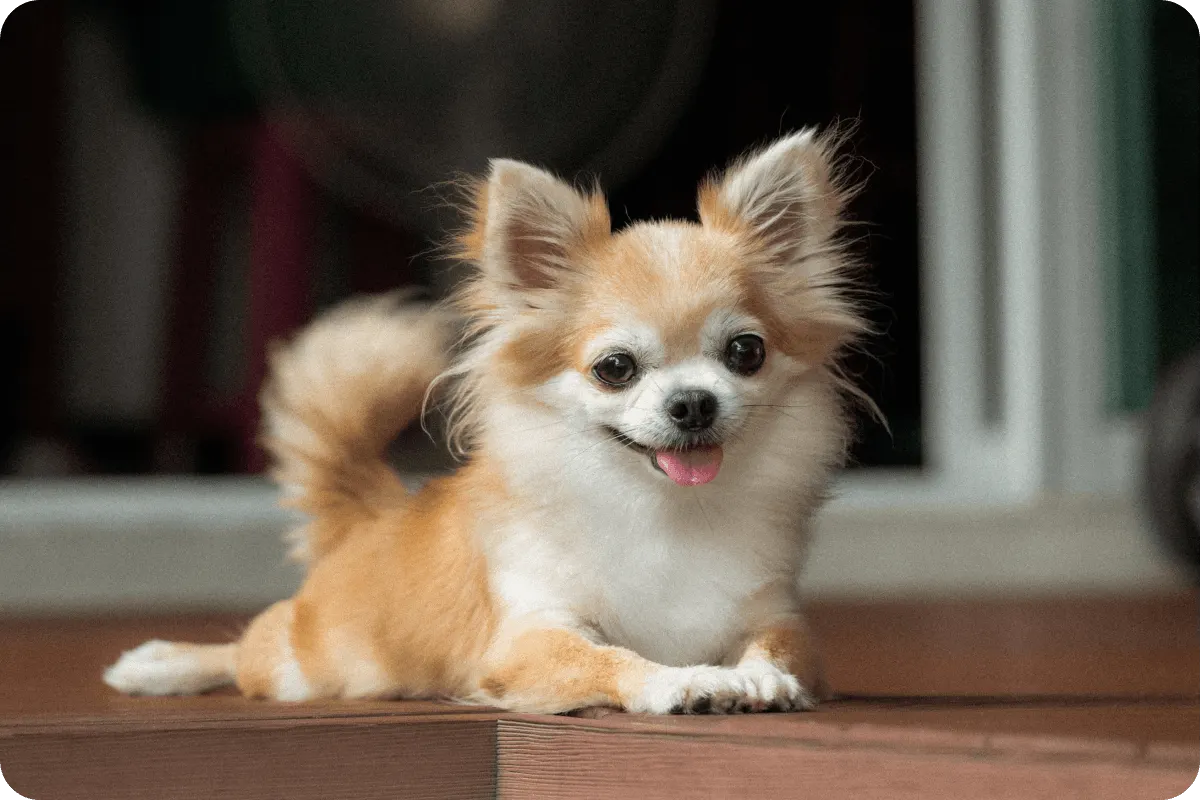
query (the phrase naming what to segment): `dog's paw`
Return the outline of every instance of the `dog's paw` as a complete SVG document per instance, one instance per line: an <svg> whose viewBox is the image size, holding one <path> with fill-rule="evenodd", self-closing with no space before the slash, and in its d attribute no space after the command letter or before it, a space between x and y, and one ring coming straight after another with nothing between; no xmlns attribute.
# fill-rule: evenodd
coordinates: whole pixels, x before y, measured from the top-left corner
<svg viewBox="0 0 1201 800"><path fill-rule="evenodd" d="M703 713L718 714L809 709L815 705L813 699L801 686L796 678L768 664L756 663L730 668L703 666L681 668L664 668L653 673L646 679L637 696L628 706L629 711L657 714L678 713L698 714Z"/></svg>
<svg viewBox="0 0 1201 800"><path fill-rule="evenodd" d="M792 711L811 710L817 706L817 700L800 682L798 678L768 663L754 662L740 665L734 670L743 674L753 687L749 700L744 707L736 710L745 712L770 711Z"/></svg>

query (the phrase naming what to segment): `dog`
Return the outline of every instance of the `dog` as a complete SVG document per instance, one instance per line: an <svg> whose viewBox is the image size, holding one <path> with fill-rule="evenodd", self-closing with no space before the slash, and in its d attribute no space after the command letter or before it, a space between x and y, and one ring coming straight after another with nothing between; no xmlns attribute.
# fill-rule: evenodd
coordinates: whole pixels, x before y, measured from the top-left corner
<svg viewBox="0 0 1201 800"><path fill-rule="evenodd" d="M263 396L264 440L287 506L304 513L294 552L309 565L301 589L254 618L237 643L213 645L151 641L126 653L104 673L107 684L130 694L191 694L234 683L248 697L290 701L348 698L436 698L548 715L596 707L646 713L726 713L813 708L826 691L817 646L802 614L797 585L808 528L852 439L848 408L858 390L842 376L840 358L866 331L856 267L843 234L850 187L838 133L805 130L779 139L700 184L698 222L641 222L614 233L604 197L524 163L498 159L472 190L456 251L473 269L450 305L414 308L388 298L356 299L332 311L274 352ZM447 386L451 438L467 455L462 467L410 494L384 458L396 432L422 415L427 395Z"/></svg>

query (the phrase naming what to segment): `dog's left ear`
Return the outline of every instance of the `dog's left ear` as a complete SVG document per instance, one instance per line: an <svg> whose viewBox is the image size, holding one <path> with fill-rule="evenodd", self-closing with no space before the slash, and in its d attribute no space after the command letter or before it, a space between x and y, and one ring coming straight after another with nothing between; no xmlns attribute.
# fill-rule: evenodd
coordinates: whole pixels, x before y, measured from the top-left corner
<svg viewBox="0 0 1201 800"><path fill-rule="evenodd" d="M856 292L853 260L838 235L851 191L837 173L835 159L842 136L837 132L820 135L810 129L782 138L762 150L734 163L723 175L702 185L697 202L704 226L732 234L743 242L749 257L750 268L779 323L780 345L807 361L824 361L867 329L867 324L853 296Z"/></svg>
<svg viewBox="0 0 1201 800"><path fill-rule="evenodd" d="M813 129L807 129L780 139L769 146L734 163L718 178L702 185L698 200L700 216L706 226L747 235L761 247L773 266L785 267L801 256L807 245L816 249L837 232L848 195L834 178L832 159L836 146L835 137L818 135Z"/></svg>
<svg viewBox="0 0 1201 800"><path fill-rule="evenodd" d="M461 239L461 255L474 262L480 271L480 288L490 295L490 302L506 305L518 302L541 290L554 289L574 270L579 255L588 245L610 235L610 221L604 198L598 192L586 195L546 171L518 161L497 159L492 161L489 177L477 189L472 225Z"/></svg>

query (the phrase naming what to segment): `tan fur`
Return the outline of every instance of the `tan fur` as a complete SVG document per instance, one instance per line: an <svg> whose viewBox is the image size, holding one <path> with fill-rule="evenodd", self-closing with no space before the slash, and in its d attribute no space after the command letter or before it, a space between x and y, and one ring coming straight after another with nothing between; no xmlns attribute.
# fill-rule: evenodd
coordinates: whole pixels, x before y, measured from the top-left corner
<svg viewBox="0 0 1201 800"><path fill-rule="evenodd" d="M628 687L652 670L655 666L631 651L615 647L598 645L572 631L534 629L516 636L504 656L484 674L480 686L485 694L499 703L539 713L560 713L578 708L599 706L622 707L629 695Z"/></svg>
<svg viewBox="0 0 1201 800"><path fill-rule="evenodd" d="M571 341L547 329L535 328L525 333L515 337L505 344L497 354L497 363L502 366L508 382L513 386L522 387L536 386L548 380L563 369L571 358Z"/></svg>
<svg viewBox="0 0 1201 800"><path fill-rule="evenodd" d="M227 671L246 696L291 699L355 697L443 697L552 714L594 704L662 712L703 695L724 708L770 706L770 692L792 691L787 708L801 703L778 670L816 681L816 657L803 620L771 611L796 605L786 591L767 586L742 609L749 636L730 636L744 645L727 662L753 666L745 675L711 666L665 667L624 648L601 643L588 631L593 615L584 607L573 622L521 617L501 599L491 558L529 521L547 518L544 497L514 489L513 464L479 436L488 402L540 386L564 371L591 374L586 345L613 320L630 313L660 331L669 363L694 356L699 333L714 310L732 305L763 322L767 348L804 362L835 387L834 358L864 325L842 288L845 255L828 241L838 226L846 195L830 165L830 141L796 138L784 166L806 176L803 187L769 175L786 206L778 210L738 169L702 187L698 201L704 225L656 222L612 234L603 196L577 192L546 173L514 162L495 162L491 178L474 188L469 228L458 241L459 252L477 267L454 301L467 320L465 350L458 362L448 362L450 319L441 311L398 309L393 299L357 300L335 310L273 353L270 379L263 392L264 438L288 504L310 518L295 537L309 571L299 592L258 615L235 646L202 651L205 667ZM410 496L385 461L384 450L397 431L417 418L428 388L444 380L452 384L452 431L471 453L467 465ZM827 246L820 275L779 261L783 248ZM841 419L832 411L827 439L841 447Z"/></svg>
<svg viewBox="0 0 1201 800"><path fill-rule="evenodd" d="M259 698L273 698L276 694L276 668L287 650L292 620L293 601L287 600L275 603L255 618L244 633L237 648L234 671L238 688L246 697Z"/></svg>
<svg viewBox="0 0 1201 800"><path fill-rule="evenodd" d="M597 254L590 266L597 279L588 283L575 318L590 321L606 311L612 313L627 309L663 331L669 360L682 357L693 349L701 326L713 308L738 296L736 273L742 260L730 237L700 227L677 223L637 224L613 237L609 247ZM678 247L667 270L647 270L646 265L654 262L653 243L648 233L670 229L678 239Z"/></svg>
<svg viewBox="0 0 1201 800"><path fill-rule="evenodd" d="M293 554L301 559L318 558L333 549L357 523L369 521L381 511L403 503L407 492L381 457L390 440L419 414L428 384L445 367L449 338L448 319L443 313L425 310L397 311L395 297L352 300L316 322L286 347L275 347L271 355L269 379L261 394L264 422L263 445L274 460L273 478L294 492L284 497L283 504L306 514L312 521L294 536Z"/></svg>
<svg viewBox="0 0 1201 800"><path fill-rule="evenodd" d="M473 539L472 524L476 504L503 502L498 483L483 464L474 464L452 477L432 481L406 508L393 511L362 527L341 549L315 565L295 601L297 605L293 644L300 663L323 696L346 696L346 668L331 650L331 631L360 659L374 662L386 679L371 695L464 696L473 688L476 666L496 624L481 554Z"/></svg>
<svg viewBox="0 0 1201 800"><path fill-rule="evenodd" d="M795 617L760 629L750 639L740 660L741 663L761 659L799 678L804 686L819 700L828 699L830 692L820 654L810 628L803 618Z"/></svg>

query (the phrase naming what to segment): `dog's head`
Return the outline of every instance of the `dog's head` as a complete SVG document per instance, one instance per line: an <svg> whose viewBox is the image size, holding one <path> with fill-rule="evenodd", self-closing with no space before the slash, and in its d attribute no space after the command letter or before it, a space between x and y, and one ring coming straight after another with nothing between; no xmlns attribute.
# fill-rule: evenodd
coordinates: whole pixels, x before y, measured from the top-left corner
<svg viewBox="0 0 1201 800"><path fill-rule="evenodd" d="M848 191L835 173L833 139L806 131L784 138L737 163L701 187L698 200L701 223L645 222L612 233L605 201L599 192L581 192L538 168L512 161L496 161L475 195L473 224L461 239L463 254L477 269L459 297L475 327L476 343L462 364L468 404L475 408L503 400L553 415L561 430L524 431L526 437L575 437L590 449L684 486L705 484L717 477L725 452L745 441L752 430L781 415L803 419L807 409L790 406L790 388L823 377L843 346L863 330L863 322L847 292L847 258L838 238Z"/></svg>

